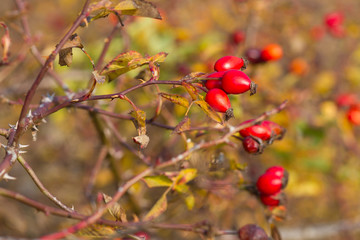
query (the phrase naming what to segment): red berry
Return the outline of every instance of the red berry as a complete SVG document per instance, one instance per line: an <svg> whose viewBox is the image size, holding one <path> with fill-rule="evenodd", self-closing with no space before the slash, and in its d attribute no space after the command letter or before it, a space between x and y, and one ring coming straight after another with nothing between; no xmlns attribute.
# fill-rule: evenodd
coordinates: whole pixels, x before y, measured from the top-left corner
<svg viewBox="0 0 360 240"><path fill-rule="evenodd" d="M226 119L230 118L234 115L233 114L230 101L227 95L224 91L220 89L215 88L210 90L209 90L206 95L205 100L215 111L226 113Z"/></svg>
<svg viewBox="0 0 360 240"><path fill-rule="evenodd" d="M268 240L269 238L264 230L260 227L254 224L249 224L245 225L238 230L238 235L240 240Z"/></svg>
<svg viewBox="0 0 360 240"><path fill-rule="evenodd" d="M323 26L314 26L310 31L310 33L313 39L318 40L322 39L323 38L325 34L325 30Z"/></svg>
<svg viewBox="0 0 360 240"><path fill-rule="evenodd" d="M341 38L345 37L346 34L345 29L342 25L338 26L335 26L329 29L329 31L332 36L336 38Z"/></svg>
<svg viewBox="0 0 360 240"><path fill-rule="evenodd" d="M210 74L205 77L208 78L220 78L217 80L218 79L207 80L205 83L205 87L209 90L214 88L218 88L220 89L222 88L221 79L223 76L225 72L226 71L223 71L219 72L215 72Z"/></svg>
<svg viewBox="0 0 360 240"><path fill-rule="evenodd" d="M285 129L276 123L268 120L264 120L261 124L261 125L270 129L272 137L274 137L278 139L282 138L285 133Z"/></svg>
<svg viewBox="0 0 360 240"><path fill-rule="evenodd" d="M243 129L239 131L239 132L242 137L251 136L259 138L263 140L267 140L271 138L272 134L271 129L267 127L260 124L256 124L249 127ZM244 123L249 122L254 120L252 119L244 122Z"/></svg>
<svg viewBox="0 0 360 240"><path fill-rule="evenodd" d="M250 136L248 136L244 138L242 142L243 144L244 150L249 153L253 154L257 153L261 153L262 151L262 149L261 144L252 137Z"/></svg>
<svg viewBox="0 0 360 240"><path fill-rule="evenodd" d="M276 175L272 173L265 173L259 177L256 184L258 191L262 194L267 195L271 195L276 194L280 192L282 187L282 182L281 178Z"/></svg>
<svg viewBox="0 0 360 240"><path fill-rule="evenodd" d="M282 188L283 190L286 186L288 182L288 172L281 166L275 166L268 168L266 171L266 173L270 173L275 175L279 177L281 179L282 183Z"/></svg>
<svg viewBox="0 0 360 240"><path fill-rule="evenodd" d="M252 63L261 63L265 61L261 58L261 50L257 48L249 48L245 53L245 57Z"/></svg>
<svg viewBox="0 0 360 240"><path fill-rule="evenodd" d="M355 94L345 93L337 96L336 100L336 104L340 107L349 107L357 102L357 96Z"/></svg>
<svg viewBox="0 0 360 240"><path fill-rule="evenodd" d="M324 20L325 24L330 28L336 27L341 25L343 23L344 17L342 13L338 12L332 12L325 15Z"/></svg>
<svg viewBox="0 0 360 240"><path fill-rule="evenodd" d="M138 237L143 240L150 240L150 237L148 233L142 231L138 231L140 232L136 232L135 234L132 234ZM125 240L131 240L134 238L122 238Z"/></svg>
<svg viewBox="0 0 360 240"><path fill-rule="evenodd" d="M229 70L223 75L222 82L222 88L226 93L231 94L238 94L243 93L249 90L250 90L251 94L251 95L256 93L256 84L252 82L248 76L244 73L242 71L236 70Z"/></svg>
<svg viewBox="0 0 360 240"><path fill-rule="evenodd" d="M281 201L278 199L277 198L278 194L274 194L276 195L260 195L260 199L261 201L264 205L273 207L275 206L279 206Z"/></svg>
<svg viewBox="0 0 360 240"><path fill-rule="evenodd" d="M261 58L265 61L279 60L283 55L283 51L281 46L277 44L273 43L274 44L270 44L264 47L261 53Z"/></svg>
<svg viewBox="0 0 360 240"><path fill-rule="evenodd" d="M231 35L231 39L233 43L237 45L244 41L245 37L245 35L244 31L239 30L232 33L234 34Z"/></svg>
<svg viewBox="0 0 360 240"><path fill-rule="evenodd" d="M224 56L216 61L214 67L215 71L219 71L217 72L224 71L233 69L237 70L241 69L246 68L245 64L243 59L235 56Z"/></svg>
<svg viewBox="0 0 360 240"><path fill-rule="evenodd" d="M352 123L354 125L360 125L360 107L359 105L355 105L351 107L350 108L347 112L347 117L350 123Z"/></svg>

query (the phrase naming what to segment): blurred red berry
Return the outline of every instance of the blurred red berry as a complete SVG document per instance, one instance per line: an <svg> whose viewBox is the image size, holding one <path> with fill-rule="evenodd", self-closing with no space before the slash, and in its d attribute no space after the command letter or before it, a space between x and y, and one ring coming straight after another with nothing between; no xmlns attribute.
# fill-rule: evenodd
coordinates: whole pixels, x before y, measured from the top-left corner
<svg viewBox="0 0 360 240"><path fill-rule="evenodd" d="M269 238L263 228L260 227L254 224L249 224L245 225L238 230L238 236L240 240L268 240Z"/></svg>
<svg viewBox="0 0 360 240"><path fill-rule="evenodd" d="M231 41L235 44L237 45L243 42L245 38L245 32L241 30L238 30L234 32L231 35Z"/></svg>
<svg viewBox="0 0 360 240"><path fill-rule="evenodd" d="M272 138L281 139L285 133L286 129L282 127L276 123L268 120L264 120L261 124L261 125L266 127L270 129L272 136Z"/></svg>
<svg viewBox="0 0 360 240"><path fill-rule="evenodd" d="M243 144L244 150L249 153L253 154L257 153L261 153L262 149L261 148L261 144L256 140L252 137L250 136L248 136L244 138L242 142Z"/></svg>
<svg viewBox="0 0 360 240"><path fill-rule="evenodd" d="M282 187L282 183L281 178L273 173L265 173L259 177L256 184L257 188L260 193L260 194L267 195L271 195L276 194L280 192Z"/></svg>
<svg viewBox="0 0 360 240"><path fill-rule="evenodd" d="M264 61L261 56L261 50L257 48L250 48L248 49L247 49L245 53L245 57L252 63L257 64L255 63L260 63L264 62Z"/></svg>
<svg viewBox="0 0 360 240"><path fill-rule="evenodd" d="M271 44L267 44L269 45L265 46L261 52L261 58L266 61L272 61L279 60L283 55L283 51L282 47L278 44L273 43Z"/></svg>
<svg viewBox="0 0 360 240"><path fill-rule="evenodd" d="M280 188L284 189L287 185L288 181L288 172L281 166L275 166L268 168L266 171L266 173L269 173L274 174L280 178L282 183L282 187Z"/></svg>
<svg viewBox="0 0 360 240"><path fill-rule="evenodd" d="M325 35L325 30L323 26L314 26L310 31L310 33L313 39L316 40L321 40Z"/></svg>
<svg viewBox="0 0 360 240"><path fill-rule="evenodd" d="M263 140L267 140L271 138L272 133L270 128L261 124L256 124L249 127L243 129L239 131L240 135L243 137L251 136L259 138ZM248 120L243 123L249 122L254 120L252 119Z"/></svg>
<svg viewBox="0 0 360 240"><path fill-rule="evenodd" d="M360 125L360 106L358 105L353 105L352 108L351 106L347 112L347 117L350 123L352 123L354 125L358 125L356 126Z"/></svg>
<svg viewBox="0 0 360 240"><path fill-rule="evenodd" d="M357 103L357 96L354 94L349 93L346 93L338 95L335 101L338 106L341 107L349 107Z"/></svg>
<svg viewBox="0 0 360 240"><path fill-rule="evenodd" d="M342 25L338 26L335 26L329 29L329 33L334 37L337 38L341 38L345 37L346 34L345 29Z"/></svg>
<svg viewBox="0 0 360 240"><path fill-rule="evenodd" d="M281 201L278 199L277 198L278 194L273 194L275 195L260 195L260 199L261 201L264 205L272 207L279 206Z"/></svg>
<svg viewBox="0 0 360 240"><path fill-rule="evenodd" d="M233 69L237 70L246 68L245 63L243 59L235 56L224 56L216 61L214 65L214 69L219 72Z"/></svg>
<svg viewBox="0 0 360 240"><path fill-rule="evenodd" d="M344 18L343 14L339 12L332 12L325 15L324 20L325 24L330 28L337 27L343 24Z"/></svg>

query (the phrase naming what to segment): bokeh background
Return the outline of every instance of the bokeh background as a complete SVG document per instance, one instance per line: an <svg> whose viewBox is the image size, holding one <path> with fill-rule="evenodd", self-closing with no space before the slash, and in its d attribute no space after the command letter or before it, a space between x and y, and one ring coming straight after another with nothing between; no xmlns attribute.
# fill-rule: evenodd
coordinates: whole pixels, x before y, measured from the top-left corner
<svg viewBox="0 0 360 240"><path fill-rule="evenodd" d="M235 138L236 149L226 146L206 150L194 154L190 162L199 169L201 175L194 185L196 200L194 208L189 211L177 194L170 196L168 209L160 221L172 223L194 223L206 219L221 229L236 229L247 223L256 223L268 230L263 207L255 197L240 189L226 163L214 176L206 169L210 160L224 153L226 161L235 161L247 166L240 179L252 183L269 166L282 165L290 172L290 180L285 192L287 196L286 218L276 223L285 239L359 239L360 210L359 197L360 180L359 149L359 127L350 123L346 117L347 109L338 107L336 101L338 95L346 93L358 95L360 88L360 2L356 0L289 0L219 0L153 0L164 20L135 17L124 17L125 26L117 32L106 57L106 62L122 52L131 49L150 56L162 51L170 53L161 67L160 80L177 80L192 72L212 72L214 62L220 57L226 55L244 56L249 48L261 48L270 43L278 43L283 49L284 55L280 60L259 64L250 64L245 71L258 85L258 93L251 97L247 94L230 97L235 116L229 123L234 124L256 117L285 100L289 101L286 110L269 118L288 129L284 139L271 145L260 155L250 155L243 151L240 143ZM41 124L36 143L29 132L23 138L22 143L31 145L24 156L48 189L62 201L85 213L90 213L91 208L84 194L84 188L101 146L101 141L88 113L79 109L63 109L47 118L47 124ZM12 39L11 56L24 55L24 61L0 68L0 93L3 100L0 106L0 127L4 128L17 121L22 106L7 104L5 99L22 100L40 68L24 43L14 1L1 0L0 19L8 24ZM83 1L59 0L47 1L33 0L28 2L28 16L35 43L45 59L78 15ZM75 222L51 216L47 216L17 202L0 197L0 232L2 236L35 237L60 229ZM116 189L116 183L122 182L145 168L141 162L112 138L117 157L112 161L105 161L96 179L95 190L111 195ZM166 130L149 125L148 131L151 141L144 154L155 158L169 159L184 150L183 138ZM92 71L90 63L80 50L74 50L74 61L70 68L54 65L54 69L73 91L85 89ZM105 18L96 21L77 31L88 53L96 60L100 54L105 38L112 31L114 19ZM140 182L120 201L131 217L132 213L142 216L152 205L164 190L150 189ZM44 203L51 204L38 190L21 166L17 164L10 173L17 181L1 182L0 186L15 191ZM95 94L113 93L137 84L137 70L116 81L98 86ZM148 88L133 92L128 96L151 115L156 105L154 88ZM174 126L184 117L185 109L166 102L158 121ZM152 239L198 239L197 235L186 232L149 229ZM33 103L37 104L43 95L49 94L64 95L62 91L48 75L40 86ZM325 16L333 11L343 14L342 32L331 32L324 23ZM130 121L116 120L115 124L130 145L137 132ZM100 101L102 108L125 114L132 109L124 102ZM192 126L204 126L212 123L200 109L192 108L191 115ZM201 191L201 179L216 179L217 187ZM187 95L184 91L161 85L161 89ZM198 142L197 133L190 133L186 136ZM217 239L236 239L236 236L224 236ZM118 177L111 170L115 166Z"/></svg>

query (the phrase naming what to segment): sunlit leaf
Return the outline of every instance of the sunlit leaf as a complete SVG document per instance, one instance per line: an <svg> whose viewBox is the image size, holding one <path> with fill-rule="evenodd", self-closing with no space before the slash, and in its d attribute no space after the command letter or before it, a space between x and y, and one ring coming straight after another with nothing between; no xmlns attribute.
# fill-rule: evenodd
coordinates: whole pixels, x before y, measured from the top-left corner
<svg viewBox="0 0 360 240"><path fill-rule="evenodd" d="M70 66L72 62L72 57L73 53L72 52L72 48L83 48L83 46L81 43L80 37L75 33L67 41L59 52L59 65L62 66Z"/></svg>
<svg viewBox="0 0 360 240"><path fill-rule="evenodd" d="M183 120L176 126L173 132L178 133L178 134L189 129L190 129L190 118L187 116L185 116Z"/></svg>
<svg viewBox="0 0 360 240"><path fill-rule="evenodd" d="M139 133L139 135L145 135L146 133L146 113L143 111L139 109L133 111L131 111L130 114L134 119L133 118L133 122L135 126Z"/></svg>
<svg viewBox="0 0 360 240"><path fill-rule="evenodd" d="M176 181L174 181L178 184L182 184L187 183L192 180L197 176L197 169L193 168L189 168L181 170L176 178Z"/></svg>
<svg viewBox="0 0 360 240"><path fill-rule="evenodd" d="M166 196L168 192L169 191L166 191L155 204L147 214L144 219L144 221L149 221L154 219L161 215L162 213L166 211L167 207L167 200Z"/></svg>
<svg viewBox="0 0 360 240"><path fill-rule="evenodd" d="M194 195L190 193L191 194L186 195L184 200L185 200L186 205L188 209L188 210L192 210L195 204L195 199Z"/></svg>
<svg viewBox="0 0 360 240"><path fill-rule="evenodd" d="M186 108L189 107L189 103L187 99L186 98L176 94L160 93L159 94L160 96L174 103L182 106Z"/></svg>
<svg viewBox="0 0 360 240"><path fill-rule="evenodd" d="M127 222L127 217L125 211L120 205L119 203L115 203L111 208L108 208L109 213L118 221L125 222ZM112 199L113 198L103 193L103 198L105 203L107 203L111 201Z"/></svg>
<svg viewBox="0 0 360 240"><path fill-rule="evenodd" d="M220 115L211 108L208 103L203 100L199 100L194 102L207 114L208 118L209 117L213 120L217 122L222 124L223 122L223 121Z"/></svg>
<svg viewBox="0 0 360 240"><path fill-rule="evenodd" d="M150 2L148 2L144 0L126 0L122 2L121 2L114 7L114 10L121 11L121 14L124 15L138 16L158 19L162 19L160 14L155 5L154 5Z"/></svg>
<svg viewBox="0 0 360 240"><path fill-rule="evenodd" d="M193 101L197 99L198 99L198 94L199 96L197 89L191 84L183 81L182 84L183 88L184 87L191 97Z"/></svg>
<svg viewBox="0 0 360 240"><path fill-rule="evenodd" d="M164 62L166 57L167 57L168 53L164 52L160 52L150 57L148 57L149 62L150 61L159 63Z"/></svg>
<svg viewBox="0 0 360 240"><path fill-rule="evenodd" d="M116 232L113 227L106 226L98 224L94 224L80 230L75 234L78 236L92 238L102 238L100 239L108 238L112 235L116 233Z"/></svg>
<svg viewBox="0 0 360 240"><path fill-rule="evenodd" d="M163 175L158 175L160 176L148 176L143 178L143 179L147 186L151 188L154 187L168 187L172 185L173 184L172 180L171 180L167 177Z"/></svg>

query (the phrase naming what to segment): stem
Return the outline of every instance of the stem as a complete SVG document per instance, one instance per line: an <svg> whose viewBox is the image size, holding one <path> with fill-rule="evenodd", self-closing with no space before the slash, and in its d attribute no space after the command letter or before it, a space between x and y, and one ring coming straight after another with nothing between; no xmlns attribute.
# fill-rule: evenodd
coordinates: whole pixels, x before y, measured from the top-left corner
<svg viewBox="0 0 360 240"><path fill-rule="evenodd" d="M68 207L61 202L54 196L49 192L41 182L33 170L23 157L19 155L18 158L19 163L21 164L30 176L35 184L36 184L40 191L54 203L61 208L68 212L75 212L73 209Z"/></svg>

